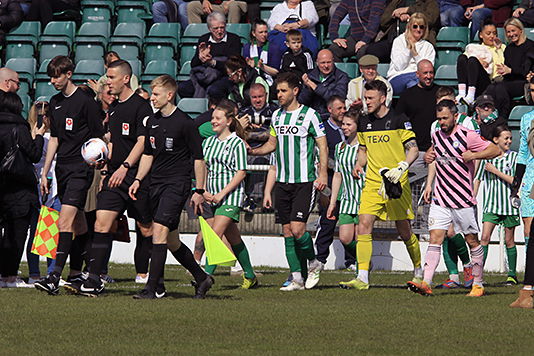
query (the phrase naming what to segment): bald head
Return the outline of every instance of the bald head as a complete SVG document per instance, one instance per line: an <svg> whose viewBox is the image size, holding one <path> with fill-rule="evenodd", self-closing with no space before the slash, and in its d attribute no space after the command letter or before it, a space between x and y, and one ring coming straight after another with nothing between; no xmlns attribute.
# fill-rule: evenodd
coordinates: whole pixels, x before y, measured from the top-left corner
<svg viewBox="0 0 534 356"><path fill-rule="evenodd" d="M419 80L418 86L423 87L423 88L431 86L433 84L434 76L434 68L432 62L426 59L422 59L424 60L419 61L417 65L417 70L416 74Z"/></svg>
<svg viewBox="0 0 534 356"><path fill-rule="evenodd" d="M14 93L18 91L20 85L19 82L19 78L18 73L11 69L4 67L0 69L0 90L7 92L12 92Z"/></svg>
<svg viewBox="0 0 534 356"><path fill-rule="evenodd" d="M322 75L326 77L327 76L334 70L334 66L333 53L328 49L324 49L320 51L319 50L317 57L317 67Z"/></svg>

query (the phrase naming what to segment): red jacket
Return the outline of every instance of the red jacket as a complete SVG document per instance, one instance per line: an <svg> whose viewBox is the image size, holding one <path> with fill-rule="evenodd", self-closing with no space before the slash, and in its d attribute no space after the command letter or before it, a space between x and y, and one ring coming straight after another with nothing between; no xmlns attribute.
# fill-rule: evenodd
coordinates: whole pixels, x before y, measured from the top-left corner
<svg viewBox="0 0 534 356"><path fill-rule="evenodd" d="M510 0L484 0L483 2L485 7L492 10L492 21L499 27L503 27L504 23L512 14L512 10L514 1ZM481 2L474 0L460 0L461 5L465 7L475 6Z"/></svg>

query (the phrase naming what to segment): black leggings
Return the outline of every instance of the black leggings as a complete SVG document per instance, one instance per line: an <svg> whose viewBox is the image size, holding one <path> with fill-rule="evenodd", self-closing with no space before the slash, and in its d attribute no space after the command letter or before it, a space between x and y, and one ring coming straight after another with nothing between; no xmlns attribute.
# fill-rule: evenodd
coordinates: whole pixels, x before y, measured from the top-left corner
<svg viewBox="0 0 534 356"><path fill-rule="evenodd" d="M17 276L24 249L30 223L31 213L29 213L25 216L10 219L6 219L0 239L0 274L2 277Z"/></svg>
<svg viewBox="0 0 534 356"><path fill-rule="evenodd" d="M501 117L507 120L511 110L512 106L512 98L517 97L524 95L524 85L526 84L526 80L516 80L514 81L505 81L498 83L493 83L486 88L486 93L492 96L495 101L495 106L499 113L499 117Z"/></svg>
<svg viewBox="0 0 534 356"><path fill-rule="evenodd" d="M152 238L143 236L139 228L136 223L136 245L134 253L134 260L136 272L138 274L144 274L148 273L149 262L151 254L152 244Z"/></svg>
<svg viewBox="0 0 534 356"><path fill-rule="evenodd" d="M465 84L469 87L472 86L476 87L476 96L482 94L491 83L490 77L480 62L476 57L468 57L463 54L458 57L457 62L457 68L458 84Z"/></svg>

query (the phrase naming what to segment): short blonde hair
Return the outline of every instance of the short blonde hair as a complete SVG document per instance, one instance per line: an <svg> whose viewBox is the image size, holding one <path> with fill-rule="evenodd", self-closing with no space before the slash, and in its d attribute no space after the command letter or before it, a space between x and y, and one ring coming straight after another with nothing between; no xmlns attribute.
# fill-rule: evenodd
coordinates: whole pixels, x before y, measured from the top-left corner
<svg viewBox="0 0 534 356"><path fill-rule="evenodd" d="M173 92L175 95L178 88L176 81L176 80L169 75L166 74L164 75L159 76L152 80L150 87L152 89L155 87L161 87Z"/></svg>
<svg viewBox="0 0 534 356"><path fill-rule="evenodd" d="M523 23L517 18L513 17L511 17L505 21L503 28L505 29L505 34L506 32L506 27L510 25L519 28L521 31L521 41L525 41L527 37L525 32Z"/></svg>

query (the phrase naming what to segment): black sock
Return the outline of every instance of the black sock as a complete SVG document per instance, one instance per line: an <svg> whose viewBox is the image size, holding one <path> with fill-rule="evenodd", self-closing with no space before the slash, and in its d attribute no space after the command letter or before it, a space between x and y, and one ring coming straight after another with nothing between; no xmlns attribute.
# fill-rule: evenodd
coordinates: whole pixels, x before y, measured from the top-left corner
<svg viewBox="0 0 534 356"><path fill-rule="evenodd" d="M56 255L56 262L51 276L55 280L59 280L60 277L65 265L68 256L71 249L73 238L73 232L60 232L59 234L58 245Z"/></svg>
<svg viewBox="0 0 534 356"><path fill-rule="evenodd" d="M89 269L89 278L96 281L100 281L100 272L104 269L107 256L109 248L112 243L112 238L111 233L101 233L95 232L93 238L93 242L91 248L90 254Z"/></svg>
<svg viewBox="0 0 534 356"><path fill-rule="evenodd" d="M149 270L149 277L147 285L147 290L155 291L157 286L160 282L160 278L162 278L166 260L167 252L167 244L154 244L152 248L151 260Z"/></svg>
<svg viewBox="0 0 534 356"><path fill-rule="evenodd" d="M195 260L193 255L189 248L184 244L182 243L179 248L175 251L171 251L173 255L181 265L189 271L194 277L196 282L200 283L205 280L207 276L205 272L201 268Z"/></svg>
<svg viewBox="0 0 534 356"><path fill-rule="evenodd" d="M144 237L139 231L136 235L136 247L134 253L134 260L136 272L139 274L146 274L148 271L150 257L151 253L152 243L152 236Z"/></svg>
<svg viewBox="0 0 534 356"><path fill-rule="evenodd" d="M86 247L86 243L88 239L89 235L88 233L83 233L85 234L76 235L72 242L70 253L69 252L70 258L70 269L76 271L82 271L85 258L87 252Z"/></svg>

